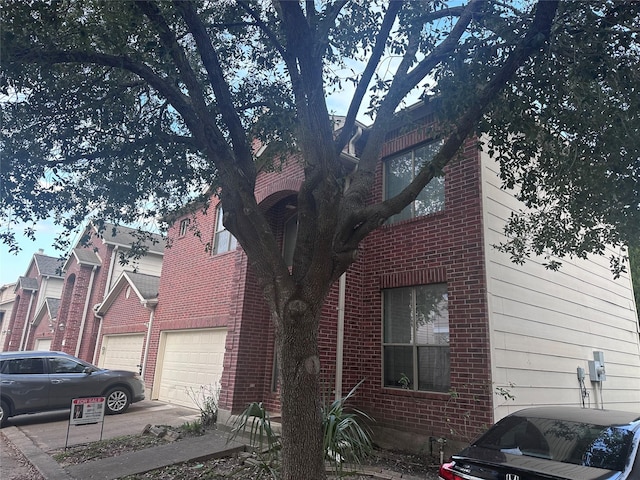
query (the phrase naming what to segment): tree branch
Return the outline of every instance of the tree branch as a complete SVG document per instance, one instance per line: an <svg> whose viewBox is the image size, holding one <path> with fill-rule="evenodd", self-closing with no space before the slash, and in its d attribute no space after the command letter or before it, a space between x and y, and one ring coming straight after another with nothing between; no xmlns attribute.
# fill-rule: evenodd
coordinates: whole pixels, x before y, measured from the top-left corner
<svg viewBox="0 0 640 480"><path fill-rule="evenodd" d="M430 163L421 170L413 181L398 195L377 205L363 208L345 222L339 235L347 246L347 250L356 246L364 237L377 228L392 215L399 212L409 203L415 199L417 195L432 178L447 165L472 132L474 128L485 113L489 104L496 99L499 93L513 76L519 67L549 39L551 27L558 7L558 1L539 0L534 19L524 38L511 53L501 68L485 87L479 90L471 106L456 122L456 129L446 140L443 146Z"/></svg>

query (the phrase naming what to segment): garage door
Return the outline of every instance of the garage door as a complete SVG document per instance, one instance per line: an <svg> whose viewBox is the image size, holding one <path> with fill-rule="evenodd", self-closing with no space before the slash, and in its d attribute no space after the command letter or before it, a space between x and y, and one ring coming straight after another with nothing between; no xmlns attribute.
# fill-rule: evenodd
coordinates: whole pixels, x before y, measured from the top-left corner
<svg viewBox="0 0 640 480"><path fill-rule="evenodd" d="M195 408L197 407L192 398L193 393L200 392L201 386L209 389L218 385L222 376L226 334L226 329L199 329L164 333L164 345L160 368L158 399L174 404Z"/></svg>
<svg viewBox="0 0 640 480"><path fill-rule="evenodd" d="M115 370L125 370L138 372L140 368L145 335L143 334L129 334L125 335L104 335L98 365L100 367Z"/></svg>
<svg viewBox="0 0 640 480"><path fill-rule="evenodd" d="M52 339L45 339L39 338L41 339L36 339L35 350L44 351L49 351L51 347Z"/></svg>

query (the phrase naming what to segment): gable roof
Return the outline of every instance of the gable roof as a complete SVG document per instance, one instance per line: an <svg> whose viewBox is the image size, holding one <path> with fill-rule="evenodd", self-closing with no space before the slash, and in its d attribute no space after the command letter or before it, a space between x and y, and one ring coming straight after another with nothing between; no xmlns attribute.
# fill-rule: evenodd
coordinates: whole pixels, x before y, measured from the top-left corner
<svg viewBox="0 0 640 480"><path fill-rule="evenodd" d="M56 298L47 297L35 314L32 323L33 326L38 326L47 313L50 321L56 318L61 300Z"/></svg>
<svg viewBox="0 0 640 480"><path fill-rule="evenodd" d="M64 274L62 273L63 261L58 257L53 257L45 255L39 253L33 254L33 260L40 276L47 276L52 277L63 278Z"/></svg>
<svg viewBox="0 0 640 480"><path fill-rule="evenodd" d="M78 247L73 249L71 253L70 258L74 256L78 264L83 265L95 266L99 266L103 263L97 253L90 249L86 248L82 248ZM65 264L66 269L67 264Z"/></svg>
<svg viewBox="0 0 640 480"><path fill-rule="evenodd" d="M14 292L20 289L25 290L37 291L39 288L39 284L36 278L20 276L15 286Z"/></svg>
<svg viewBox="0 0 640 480"><path fill-rule="evenodd" d="M160 277L156 276L124 271L118 278L113 287L106 296L101 304L96 305L95 309L95 313L99 315L104 315L115 301L121 291L127 287L130 287L132 291L136 294L141 303L146 306L153 306L157 304L157 299L159 291Z"/></svg>
<svg viewBox="0 0 640 480"><path fill-rule="evenodd" d="M136 243L139 239L140 234L137 229L105 223L103 232L99 232L97 225L91 225L94 234L103 240L104 243L114 245L130 248L132 244ZM144 242L144 245L148 247L148 251L154 253L163 255L166 245L166 241L161 235L150 233L150 239Z"/></svg>

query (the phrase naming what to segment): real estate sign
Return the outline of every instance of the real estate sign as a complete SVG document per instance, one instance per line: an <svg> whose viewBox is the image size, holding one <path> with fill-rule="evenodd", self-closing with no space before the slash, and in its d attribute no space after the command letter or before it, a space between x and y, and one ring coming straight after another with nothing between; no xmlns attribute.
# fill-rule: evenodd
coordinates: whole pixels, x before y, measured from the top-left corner
<svg viewBox="0 0 640 480"><path fill-rule="evenodd" d="M87 397L85 398L76 398L72 400L70 416L70 425L83 425L104 422L105 404L105 397Z"/></svg>

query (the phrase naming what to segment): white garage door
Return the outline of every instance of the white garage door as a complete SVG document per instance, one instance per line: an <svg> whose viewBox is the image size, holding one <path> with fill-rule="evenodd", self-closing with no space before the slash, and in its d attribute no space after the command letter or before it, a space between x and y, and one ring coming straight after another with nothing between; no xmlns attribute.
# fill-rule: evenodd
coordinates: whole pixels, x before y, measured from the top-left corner
<svg viewBox="0 0 640 480"><path fill-rule="evenodd" d="M35 350L44 351L49 351L51 347L52 339L45 339L39 338L41 339L36 339Z"/></svg>
<svg viewBox="0 0 640 480"><path fill-rule="evenodd" d="M227 329L198 329L185 331L169 332L164 333L164 348L161 361L158 399L170 403L194 408L198 408L191 396L199 393L203 386L207 391L218 386L222 375Z"/></svg>
<svg viewBox="0 0 640 480"><path fill-rule="evenodd" d="M100 367L115 370L125 370L138 372L140 368L145 335L143 334L129 334L125 335L104 335L98 365Z"/></svg>

